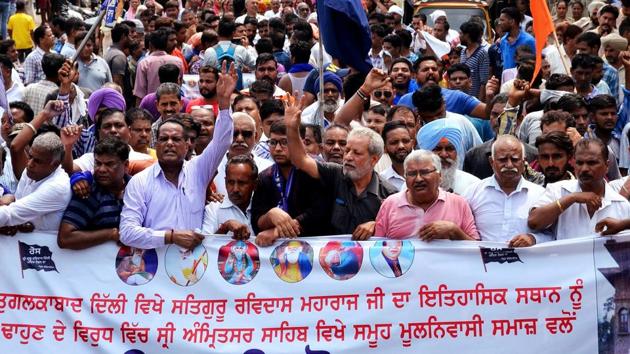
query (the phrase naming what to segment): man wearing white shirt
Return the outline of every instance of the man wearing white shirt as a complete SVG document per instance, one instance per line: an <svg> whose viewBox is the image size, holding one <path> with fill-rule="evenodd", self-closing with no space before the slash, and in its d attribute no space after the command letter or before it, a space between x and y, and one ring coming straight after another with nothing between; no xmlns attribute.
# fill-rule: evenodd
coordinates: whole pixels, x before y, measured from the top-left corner
<svg viewBox="0 0 630 354"><path fill-rule="evenodd" d="M272 19L270 18L276 17L280 18L282 14L282 9L280 0L271 0L270 4L271 8L271 9L265 12L264 15L267 19Z"/></svg>
<svg viewBox="0 0 630 354"><path fill-rule="evenodd" d="M226 166L225 181L227 192L227 197L220 203L211 203L205 206L202 234L231 234L234 239L243 240L248 238L254 234L251 224L251 204L252 194L256 186L258 170L252 157L245 155L239 155L229 159Z"/></svg>
<svg viewBox="0 0 630 354"><path fill-rule="evenodd" d="M2 77L4 82L4 86L6 93L8 103L24 100L24 92L25 88L21 81L15 81L12 74L14 70L13 63L8 55L0 55L0 62Z"/></svg>
<svg viewBox="0 0 630 354"><path fill-rule="evenodd" d="M234 133L232 143L227 153L220 162L214 182L216 187L216 192L225 195L227 194L226 181L225 177L227 161L231 158L240 155L249 155L256 144L256 127L254 119L246 113L240 112L232 114L234 125ZM255 163L259 172L272 165L274 161L254 156Z"/></svg>
<svg viewBox="0 0 630 354"><path fill-rule="evenodd" d="M608 156L609 152L605 144L597 138L579 140L575 148L575 169L577 180L562 181L548 185L544 194L534 205L529 215L528 224L533 230L553 230L557 240L588 236L596 233L596 224L605 218L626 219L630 214L630 203L610 187L604 178L608 168Z"/></svg>
<svg viewBox="0 0 630 354"><path fill-rule="evenodd" d="M483 241L506 242L511 247L524 247L533 245L538 242L542 242L545 237L532 234L527 225L527 219L530 208L540 195L544 192L543 188L525 180L522 176L525 166L525 158L523 144L512 135L500 135L493 144L491 151L491 163L494 174L469 187L462 196L467 199L475 218L477 229Z"/></svg>
<svg viewBox="0 0 630 354"><path fill-rule="evenodd" d="M0 206L0 226L18 226L28 222L32 223L35 229L39 231L57 231L65 209L71 198L71 192L68 175L64 172L60 165L63 159L64 149L60 139L56 134L50 132L39 135L35 138L29 150L29 160L18 184L15 195L16 201L6 206ZM14 140L23 140L31 136L32 132L30 128L25 128Z"/></svg>
<svg viewBox="0 0 630 354"><path fill-rule="evenodd" d="M266 17L262 15L258 14L257 9L258 11L258 0L246 0L245 5L246 13L240 16L235 19L235 23L240 24L244 23L244 20L246 16L254 17L259 21L266 19Z"/></svg>

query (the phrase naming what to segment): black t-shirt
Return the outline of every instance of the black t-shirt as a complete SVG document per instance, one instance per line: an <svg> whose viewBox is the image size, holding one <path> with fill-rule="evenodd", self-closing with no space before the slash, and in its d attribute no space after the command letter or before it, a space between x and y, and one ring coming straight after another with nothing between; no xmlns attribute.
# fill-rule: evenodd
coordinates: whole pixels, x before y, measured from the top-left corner
<svg viewBox="0 0 630 354"><path fill-rule="evenodd" d="M341 165L334 163L329 163L317 162L320 176L325 189L331 191L333 196L331 222L333 234L351 234L357 226L366 222L375 220L383 200L398 191L391 185L382 179L376 172L372 171L372 178L370 184L360 195L356 195L354 185L348 177L344 176Z"/></svg>

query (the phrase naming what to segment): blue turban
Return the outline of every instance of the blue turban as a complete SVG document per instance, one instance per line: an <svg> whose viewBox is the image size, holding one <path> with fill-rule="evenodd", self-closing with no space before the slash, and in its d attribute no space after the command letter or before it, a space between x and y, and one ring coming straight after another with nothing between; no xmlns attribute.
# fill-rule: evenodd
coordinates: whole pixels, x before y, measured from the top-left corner
<svg viewBox="0 0 630 354"><path fill-rule="evenodd" d="M331 72L327 71L325 71L323 77L324 75L324 84L329 83L333 83L336 87L341 94L342 92L342 82L341 78L337 75ZM319 93L320 85L320 80L318 76L314 84L314 93L317 94Z"/></svg>
<svg viewBox="0 0 630 354"><path fill-rule="evenodd" d="M417 134L417 146L419 149L423 149L431 151L436 147L442 138L446 138L455 148L457 152L457 160L458 168L462 169L466 151L465 151L463 143L463 134L461 128L457 123L449 119L444 118L442 119L437 119L421 127Z"/></svg>
<svg viewBox="0 0 630 354"><path fill-rule="evenodd" d="M116 109L120 110L124 112L126 109L126 104L123 96L117 91L113 89L109 88L102 88L93 92L90 96L88 100L88 114L94 123L96 115L100 108L109 108Z"/></svg>

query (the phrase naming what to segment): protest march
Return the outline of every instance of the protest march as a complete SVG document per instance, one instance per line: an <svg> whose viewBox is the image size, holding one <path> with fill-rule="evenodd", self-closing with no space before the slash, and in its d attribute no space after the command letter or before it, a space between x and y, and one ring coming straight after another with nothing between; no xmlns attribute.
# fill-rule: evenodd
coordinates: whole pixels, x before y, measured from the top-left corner
<svg viewBox="0 0 630 354"><path fill-rule="evenodd" d="M475 353L624 354L630 352L630 91L630 0L0 0L0 353L210 353L255 354Z"/></svg>

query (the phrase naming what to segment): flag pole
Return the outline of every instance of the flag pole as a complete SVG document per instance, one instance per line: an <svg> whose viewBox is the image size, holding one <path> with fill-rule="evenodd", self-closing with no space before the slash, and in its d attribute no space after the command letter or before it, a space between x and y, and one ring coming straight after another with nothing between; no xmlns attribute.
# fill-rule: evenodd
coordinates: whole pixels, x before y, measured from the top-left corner
<svg viewBox="0 0 630 354"><path fill-rule="evenodd" d="M88 41L94 33L95 31L100 25L104 17L107 12L107 8L111 2L117 0L104 0L104 4L101 6L101 10L95 22L91 27L86 35L80 44L75 53L72 57L72 63L74 64L78 58L81 52L84 48Z"/></svg>
<svg viewBox="0 0 630 354"><path fill-rule="evenodd" d="M571 76L570 70L569 67L566 62L564 57L562 48L560 46L559 41L554 27L552 34L553 32L553 34L554 39L556 48L557 48L559 54L564 68L566 73L566 75Z"/></svg>
<svg viewBox="0 0 630 354"><path fill-rule="evenodd" d="M22 257L23 257L22 248L20 244L20 241L18 241L19 257L20 264L21 270L22 279L24 279L24 271Z"/></svg>
<svg viewBox="0 0 630 354"><path fill-rule="evenodd" d="M319 79L318 110L319 113L316 117L315 123L321 127L325 126L323 123L324 119L323 114L324 114L323 110L324 88L324 81L323 68L324 64L323 62L324 58L323 53L323 37L320 33L319 40L319 75L320 81Z"/></svg>

